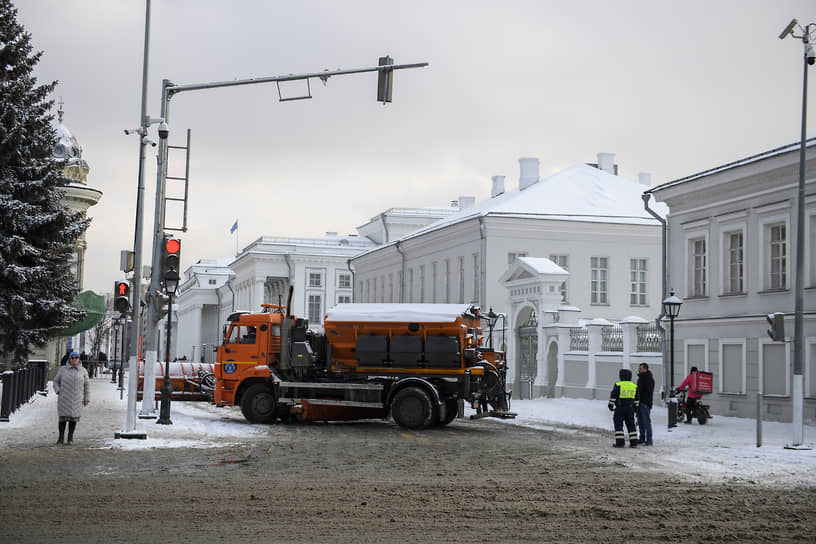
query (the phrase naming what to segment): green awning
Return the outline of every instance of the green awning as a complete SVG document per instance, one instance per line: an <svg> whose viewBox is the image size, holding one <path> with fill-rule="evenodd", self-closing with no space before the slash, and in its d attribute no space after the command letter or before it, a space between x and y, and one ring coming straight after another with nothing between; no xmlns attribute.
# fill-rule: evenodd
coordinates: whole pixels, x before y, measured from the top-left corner
<svg viewBox="0 0 816 544"><path fill-rule="evenodd" d="M80 293L76 296L72 305L86 311L86 317L60 333L60 336L71 336L90 329L96 326L104 317L106 312L105 299L104 295L98 295L92 291L88 290Z"/></svg>

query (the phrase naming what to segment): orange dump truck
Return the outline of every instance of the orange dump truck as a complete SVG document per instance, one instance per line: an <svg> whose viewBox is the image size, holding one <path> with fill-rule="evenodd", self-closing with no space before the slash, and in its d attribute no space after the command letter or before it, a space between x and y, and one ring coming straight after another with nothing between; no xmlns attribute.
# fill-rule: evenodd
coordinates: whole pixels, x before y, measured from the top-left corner
<svg viewBox="0 0 816 544"><path fill-rule="evenodd" d="M491 327L496 322L480 315L478 308L461 304L339 304L327 313L322 331L309 329L307 321L284 313L284 307L266 305L263 313L236 312L229 317L224 333L224 341L217 350L215 403L219 405L239 405L246 419L253 422L273 422L277 420L345 420L392 417L402 427L418 429L449 424L466 401L477 411L470 417L516 417L509 411L504 354L484 346L481 323L486 318Z"/></svg>

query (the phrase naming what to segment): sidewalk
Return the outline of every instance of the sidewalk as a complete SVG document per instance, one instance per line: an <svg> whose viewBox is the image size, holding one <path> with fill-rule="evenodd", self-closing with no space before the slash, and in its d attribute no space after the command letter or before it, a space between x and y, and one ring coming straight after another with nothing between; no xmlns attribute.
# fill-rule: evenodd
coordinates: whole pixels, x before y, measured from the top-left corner
<svg viewBox="0 0 816 544"><path fill-rule="evenodd" d="M147 433L147 440L129 439L114 439L115 433L125 430L127 409L127 374L124 381L125 391L119 392L117 383L111 383L111 374L105 374L90 380L90 401L77 425L73 448L99 448L112 447L126 449L136 449L158 447L208 447L239 442L263 435L265 427L248 424L236 408L218 408L211 404L199 401L172 401L171 406L171 425L157 425L155 419L135 419L135 430ZM0 449L9 449L51 446L57 441L57 397L49 381L47 397L36 395L10 416L10 422L0 423ZM137 405L137 415L142 407L141 400Z"/></svg>

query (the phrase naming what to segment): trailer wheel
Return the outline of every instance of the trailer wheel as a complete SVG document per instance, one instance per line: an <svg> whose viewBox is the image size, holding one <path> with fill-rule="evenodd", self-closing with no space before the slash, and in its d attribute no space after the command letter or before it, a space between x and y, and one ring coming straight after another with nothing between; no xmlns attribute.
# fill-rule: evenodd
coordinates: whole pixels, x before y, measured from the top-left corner
<svg viewBox="0 0 816 544"><path fill-rule="evenodd" d="M242 413L247 420L253 423L273 423L277 418L276 402L272 391L266 384L258 383L251 386L244 392L241 402L241 409Z"/></svg>
<svg viewBox="0 0 816 544"><path fill-rule="evenodd" d="M392 415L396 423L402 427L413 429L423 429L431 426L434 420L434 409L432 400L426 391L420 388L414 387L407 387L397 393L394 398L392 404Z"/></svg>

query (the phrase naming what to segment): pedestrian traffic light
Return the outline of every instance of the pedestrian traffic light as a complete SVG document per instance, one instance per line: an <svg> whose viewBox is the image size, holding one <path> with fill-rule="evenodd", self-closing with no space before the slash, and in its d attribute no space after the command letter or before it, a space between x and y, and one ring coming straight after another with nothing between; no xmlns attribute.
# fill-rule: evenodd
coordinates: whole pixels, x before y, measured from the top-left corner
<svg viewBox="0 0 816 544"><path fill-rule="evenodd" d="M180 277L179 271L180 269L180 252L181 244L180 240L169 235L165 235L162 247L162 275L161 280L166 292L172 294L176 291Z"/></svg>
<svg viewBox="0 0 816 544"><path fill-rule="evenodd" d="M378 71L378 83L377 100L383 104L392 102L393 70L394 69L384 69ZM393 59L388 56L379 58L379 66L393 65Z"/></svg>
<svg viewBox="0 0 816 544"><path fill-rule="evenodd" d="M130 311L130 286L127 281L121 280L123 281L116 281L114 291L114 301L113 305L115 310L123 314Z"/></svg>
<svg viewBox="0 0 816 544"><path fill-rule="evenodd" d="M765 317L771 327L766 331L773 341L783 342L785 337L784 326L784 313L780 312L775 312L777 313L769 314Z"/></svg>

